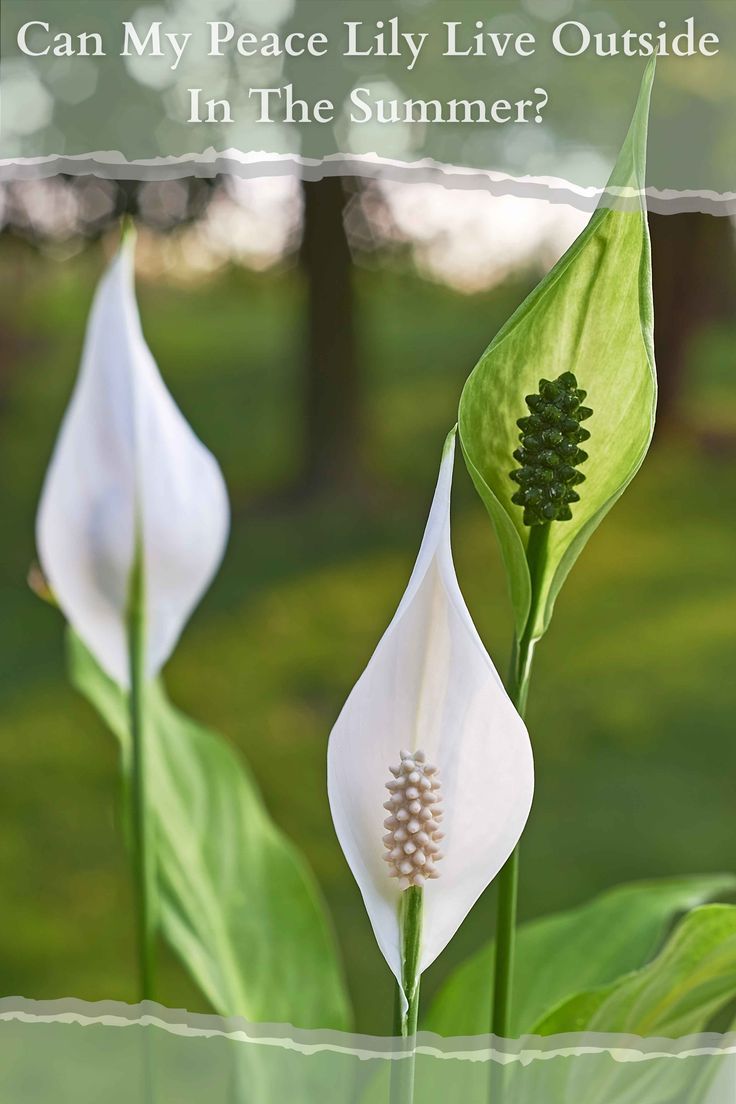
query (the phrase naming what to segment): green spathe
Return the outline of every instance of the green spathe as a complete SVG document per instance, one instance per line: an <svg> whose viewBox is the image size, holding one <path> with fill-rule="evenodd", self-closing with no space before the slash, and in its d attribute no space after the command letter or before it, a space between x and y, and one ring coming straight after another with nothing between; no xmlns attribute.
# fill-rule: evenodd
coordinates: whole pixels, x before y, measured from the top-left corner
<svg viewBox="0 0 736 1104"><path fill-rule="evenodd" d="M262 1022L283 1022L305 1028L347 1028L349 1021L348 1004L332 934L314 878L301 856L273 823L241 758L218 736L173 708L159 681L148 683L146 694L148 797L153 815L161 929L217 1013ZM126 767L131 755L126 693L105 675L79 639L69 631L69 664L72 683L97 709L121 743Z"/></svg>
<svg viewBox="0 0 736 1104"><path fill-rule="evenodd" d="M459 435L468 469L497 531L509 580L518 638L539 639L548 627L556 596L586 541L636 473L647 451L653 431L656 391L654 363L650 250L643 196L648 111L654 68L651 64L645 74L632 123L601 204L582 234L495 337L464 386L459 409ZM526 553L530 536L521 508L511 500L517 489L508 476L518 436L517 418L524 413L524 395L537 390L540 378L551 378L573 371L593 413L586 425L591 435L590 457L571 521L550 523L544 561L533 588Z"/></svg>

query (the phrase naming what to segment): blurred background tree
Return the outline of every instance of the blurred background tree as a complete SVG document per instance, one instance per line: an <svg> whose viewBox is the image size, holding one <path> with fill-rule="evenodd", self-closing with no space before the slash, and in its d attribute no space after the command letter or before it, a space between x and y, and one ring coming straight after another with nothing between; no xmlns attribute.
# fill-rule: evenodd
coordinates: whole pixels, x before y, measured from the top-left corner
<svg viewBox="0 0 736 1104"><path fill-rule="evenodd" d="M683 401L687 372L697 335L712 325L732 321L736 307L736 256L733 224L730 219L694 212L675 215L650 214L655 322L655 349L659 381L658 434L677 428L687 421L687 406Z"/></svg>
<svg viewBox="0 0 736 1104"><path fill-rule="evenodd" d="M361 381L355 312L351 253L345 226L346 193L341 177L326 177L322 180L303 183L303 229L300 256L306 284L307 308L304 366L304 405L302 487L308 492L340 487L353 488L359 477L362 428Z"/></svg>

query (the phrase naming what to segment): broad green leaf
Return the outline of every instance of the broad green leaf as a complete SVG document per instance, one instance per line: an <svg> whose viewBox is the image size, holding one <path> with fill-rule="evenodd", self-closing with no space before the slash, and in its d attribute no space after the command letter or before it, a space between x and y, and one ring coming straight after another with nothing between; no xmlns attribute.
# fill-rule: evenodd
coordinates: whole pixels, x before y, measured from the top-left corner
<svg viewBox="0 0 736 1104"><path fill-rule="evenodd" d="M715 1012L736 998L736 905L708 905L694 910L682 919L664 948L652 962L632 974L598 990L579 993L568 1000L534 1027L534 1033L548 1035L566 1032L590 1031L676 1038L704 1030Z"/></svg>
<svg viewBox="0 0 736 1104"><path fill-rule="evenodd" d="M648 110L654 70L651 65L644 77L635 114L601 205L582 234L499 332L466 382L459 406L459 434L468 469L496 529L508 575L518 637L539 638L547 628L557 594L586 541L636 473L647 451L653 430L656 390L653 347L650 247L643 198ZM585 447L589 455L572 520L550 522L546 560L533 590L525 552L531 529L522 522L522 508L510 500L518 488L508 475L517 464L512 455L519 443L517 419L528 414L524 395L538 391L540 378L553 379L568 370L574 373L594 414L584 423L591 435Z"/></svg>
<svg viewBox="0 0 736 1104"><path fill-rule="evenodd" d="M529 1032L535 1023L574 993L606 985L644 964L656 950L674 917L704 902L736 892L736 878L729 875L700 875L624 885L609 891L578 908L524 924L518 931L514 978L511 1027L514 1037ZM489 1030L494 953L494 944L490 942L455 971L439 993L423 1026L444 1036L483 1034Z"/></svg>
<svg viewBox="0 0 736 1104"><path fill-rule="evenodd" d="M270 819L253 780L240 757L222 738L183 715L168 702L161 683L152 683L147 698L149 766L149 797L154 814L162 931L217 1012L225 1016L238 1015L253 1021L286 1022L304 1028L346 1028L350 1016L336 949L315 880L303 859ZM69 633L69 663L72 682L97 709L122 744L125 759L129 742L126 698L123 691L103 673L79 639Z"/></svg>
<svg viewBox="0 0 736 1104"><path fill-rule="evenodd" d="M590 1042L613 1035L636 1038L627 1045L635 1050L637 1037L677 1039L704 1031L715 1014L736 999L736 906L712 905L696 909L683 918L658 956L645 967L597 991L584 992L574 996L534 1027L534 1034L557 1035L573 1032L591 1034ZM693 1060L659 1058L650 1063L610 1062L598 1063L593 1075L583 1062L567 1063L556 1072L557 1097L561 1101L585 1100L587 1104L673 1104L677 1101L692 1103L733 1099L733 1067L727 1055L719 1059L709 1057ZM728 1092L711 1092L716 1081L725 1075Z"/></svg>

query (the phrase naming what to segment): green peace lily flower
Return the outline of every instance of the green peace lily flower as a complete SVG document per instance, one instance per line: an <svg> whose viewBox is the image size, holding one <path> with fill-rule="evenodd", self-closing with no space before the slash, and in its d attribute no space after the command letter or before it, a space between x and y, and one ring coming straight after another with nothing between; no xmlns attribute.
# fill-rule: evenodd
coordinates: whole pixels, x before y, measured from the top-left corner
<svg viewBox="0 0 736 1104"><path fill-rule="evenodd" d="M588 226L492 341L464 387L459 407L459 435L468 469L498 535L509 580L518 639L529 649L547 629L558 592L587 540L638 470L651 441L656 400L650 250L643 193L648 111L654 68L651 64L645 74L631 126L605 193Z"/></svg>

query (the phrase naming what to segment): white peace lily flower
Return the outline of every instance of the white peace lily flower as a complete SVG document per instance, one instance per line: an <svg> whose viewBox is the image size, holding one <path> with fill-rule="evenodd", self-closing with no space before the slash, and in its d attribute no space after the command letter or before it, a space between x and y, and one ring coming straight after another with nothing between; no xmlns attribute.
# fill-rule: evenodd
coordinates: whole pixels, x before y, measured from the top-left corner
<svg viewBox="0 0 736 1104"><path fill-rule="evenodd" d="M137 543L142 564L145 599L145 674L152 678L169 657L190 614L210 582L222 558L229 530L229 510L224 480L215 459L194 434L168 392L143 337L134 293L133 236L128 235L97 289L88 325L81 367L45 479L37 520L37 545L43 570L66 618L108 674L124 687L129 685L127 625L128 596Z"/></svg>
<svg viewBox="0 0 736 1104"><path fill-rule="evenodd" d="M427 968L446 946L481 893L497 874L516 845L527 819L533 795L533 760L526 727L511 702L471 620L456 578L450 543L450 499L454 452L454 432L446 444L435 493L417 561L398 610L348 699L331 733L328 752L328 792L336 833L361 892L380 949L401 987L402 953L399 914L400 895L409 885L422 886L423 916L418 973Z"/></svg>

